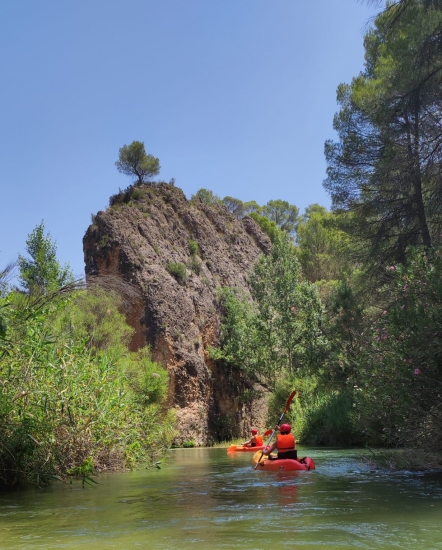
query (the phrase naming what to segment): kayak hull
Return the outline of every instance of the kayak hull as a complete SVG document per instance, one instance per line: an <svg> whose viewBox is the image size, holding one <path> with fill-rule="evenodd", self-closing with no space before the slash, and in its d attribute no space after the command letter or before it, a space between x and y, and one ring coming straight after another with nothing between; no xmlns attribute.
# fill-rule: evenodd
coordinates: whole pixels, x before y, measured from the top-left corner
<svg viewBox="0 0 442 550"><path fill-rule="evenodd" d="M226 449L228 453L243 452L255 452L263 450L265 447L264 445L260 446L251 447L247 447L240 445L232 445Z"/></svg>
<svg viewBox="0 0 442 550"><path fill-rule="evenodd" d="M253 464L254 468L258 463L257 470L280 471L307 471L315 469L315 464L312 458L307 457L296 460L292 459L271 459L267 458L260 460L262 452L256 452L253 457Z"/></svg>

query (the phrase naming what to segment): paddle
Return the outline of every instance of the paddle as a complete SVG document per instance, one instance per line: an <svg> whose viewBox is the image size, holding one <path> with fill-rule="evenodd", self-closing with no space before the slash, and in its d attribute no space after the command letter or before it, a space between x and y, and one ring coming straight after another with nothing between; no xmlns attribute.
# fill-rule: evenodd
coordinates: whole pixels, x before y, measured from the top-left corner
<svg viewBox="0 0 442 550"><path fill-rule="evenodd" d="M285 407L277 423L278 427L279 426L284 416L288 410L292 401L296 394L296 390L294 390L290 395L288 399L287 400ZM274 428L271 433L271 436L267 442L265 447L268 447L272 439L274 434L276 431ZM254 468L256 470L261 460L263 455L263 451L261 451L261 455L259 459ZM265 435L271 430L269 430L263 435Z"/></svg>

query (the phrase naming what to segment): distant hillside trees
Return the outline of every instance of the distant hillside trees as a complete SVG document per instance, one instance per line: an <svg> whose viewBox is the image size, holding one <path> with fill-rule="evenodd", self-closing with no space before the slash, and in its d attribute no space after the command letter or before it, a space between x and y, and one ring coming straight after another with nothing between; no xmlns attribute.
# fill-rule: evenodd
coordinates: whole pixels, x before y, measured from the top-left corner
<svg viewBox="0 0 442 550"><path fill-rule="evenodd" d="M195 201L199 200L206 204L211 205L215 205L221 203L221 201L220 197L211 191L207 189L203 188L200 188L195 194L191 196L191 200Z"/></svg>
<svg viewBox="0 0 442 550"><path fill-rule="evenodd" d="M119 159L115 163L116 166L119 172L129 176L135 176L137 184L145 183L150 178L160 173L160 166L159 159L150 154L147 154L143 142L134 141L129 145L125 145L119 149Z"/></svg>
<svg viewBox="0 0 442 550"><path fill-rule="evenodd" d="M227 209L233 214L239 218L248 215L253 212L258 212L261 208L256 201L252 201L244 202L239 199L233 197L227 196L222 199L222 202Z"/></svg>
<svg viewBox="0 0 442 550"><path fill-rule="evenodd" d="M222 199L211 191L203 188L192 195L191 200L199 199L207 204L222 204L234 215L239 218L252 214L256 214L258 216L252 216L261 226L264 231L270 227L270 232L273 236L273 226L261 221L259 217L264 217L274 223L276 227L285 231L293 237L295 236L297 225L299 222L299 210L297 206L291 204L287 201L279 200L271 200L262 207L255 200L244 202L234 197L227 196Z"/></svg>
<svg viewBox="0 0 442 550"><path fill-rule="evenodd" d="M276 226L285 231L292 236L294 236L296 231L297 225L299 221L299 210L297 206L289 204L288 201L284 201L279 199L280 200L271 200L265 205L261 209L260 213L269 219L275 222Z"/></svg>

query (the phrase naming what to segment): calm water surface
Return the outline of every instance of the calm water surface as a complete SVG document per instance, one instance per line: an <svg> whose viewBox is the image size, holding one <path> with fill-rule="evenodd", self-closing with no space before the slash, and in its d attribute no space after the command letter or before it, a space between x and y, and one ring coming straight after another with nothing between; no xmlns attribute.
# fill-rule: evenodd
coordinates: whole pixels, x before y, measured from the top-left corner
<svg viewBox="0 0 442 550"><path fill-rule="evenodd" d="M128 549L137 547L155 549L259 549L272 546L282 549L294 546L311 550L322 547L375 549L382 548L442 549L442 474L386 474L374 471L361 463L358 451L309 449L308 454L316 460L317 471L279 473L252 470L251 455L245 453L228 456L225 449L180 449L171 452L170 460L159 470L140 470L133 472L99 477L100 486L82 488L80 483L71 487L56 485L46 489L32 489L0 493L0 549Z"/></svg>

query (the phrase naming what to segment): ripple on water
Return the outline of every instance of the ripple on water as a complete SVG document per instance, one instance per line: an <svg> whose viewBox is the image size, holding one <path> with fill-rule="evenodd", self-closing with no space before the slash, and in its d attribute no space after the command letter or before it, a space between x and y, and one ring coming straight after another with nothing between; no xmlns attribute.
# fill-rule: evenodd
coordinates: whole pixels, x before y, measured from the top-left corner
<svg viewBox="0 0 442 550"><path fill-rule="evenodd" d="M442 478L409 474L389 475L366 468L358 458L359 451L313 450L307 452L317 463L317 470L310 472L266 472L253 470L250 456L228 457L224 449L198 449L173 452L171 461L158 470L142 470L126 474L100 477L100 487L72 490L55 486L42 492L25 491L12 494L0 502L0 549L86 549L148 547L156 550L173 549L194 550L196 545L202 549L260 549L264 546L307 548L313 550L320 547L378 549L390 548L431 549L442 550L439 523L442 516Z"/></svg>

